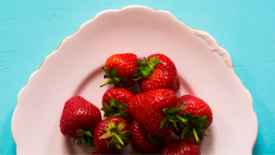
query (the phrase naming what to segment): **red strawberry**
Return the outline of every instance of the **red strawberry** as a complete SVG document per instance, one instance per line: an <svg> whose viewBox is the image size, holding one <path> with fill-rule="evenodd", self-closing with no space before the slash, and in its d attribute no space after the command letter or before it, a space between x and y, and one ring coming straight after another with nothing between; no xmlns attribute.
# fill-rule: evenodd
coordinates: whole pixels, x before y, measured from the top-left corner
<svg viewBox="0 0 275 155"><path fill-rule="evenodd" d="M174 131L177 135L181 134L181 137L184 139L185 135L194 134L195 137L197 141L205 136L204 131L205 130L211 125L213 118L212 111L208 104L201 99L194 96L188 95L183 95L178 99L177 104L178 106L182 103L186 104L179 109L181 110L185 110L182 112L178 112L177 114L182 116L186 119L188 119L188 123L186 124L182 124L178 127L179 131L175 130Z"/></svg>
<svg viewBox="0 0 275 155"><path fill-rule="evenodd" d="M135 120L131 123L130 127L131 129L131 136L132 144L138 151L142 153L151 154L155 153L160 149L163 144L163 139L160 139L153 136L149 134L148 133L148 132L143 129L139 123Z"/></svg>
<svg viewBox="0 0 275 155"><path fill-rule="evenodd" d="M106 75L104 75L104 78L109 78L109 81L101 85L101 87L107 84L113 84L116 86L123 87L127 88L135 84L135 81L132 79L136 78L135 75L135 71L137 68L137 62L138 60L136 55L131 53L124 53L122 54L117 54L110 56L107 60L103 69L105 71Z"/></svg>
<svg viewBox="0 0 275 155"><path fill-rule="evenodd" d="M162 54L153 54L146 58L145 57L142 63L138 61L138 65L139 67L135 74L138 78L134 80L142 79L139 82L140 88L142 92L144 92L155 89L170 89L174 91L175 92L177 92L179 88L179 81L176 67L172 61L166 56Z"/></svg>
<svg viewBox="0 0 275 155"><path fill-rule="evenodd" d="M198 146L194 143L189 141L184 141L178 140L176 141L171 141L165 144L161 152L162 155L200 155L200 151Z"/></svg>
<svg viewBox="0 0 275 155"><path fill-rule="evenodd" d="M130 141L129 136L130 138L130 127L126 120L120 117L110 117L103 120L97 124L94 130L94 144L98 150L102 153L115 153L127 146Z"/></svg>
<svg viewBox="0 0 275 155"><path fill-rule="evenodd" d="M107 117L116 116L123 117L129 123L131 123L133 120L132 116L130 115L128 111L128 106L127 108L130 99L133 97L133 93L127 89L118 87L113 87L106 91L103 96L102 101L103 108L100 109L105 112L104 117Z"/></svg>
<svg viewBox="0 0 275 155"><path fill-rule="evenodd" d="M170 135L173 129L171 121L173 124L174 125L178 124L175 122L180 121L185 122L187 121L183 119L179 116L175 114L179 108L180 107L176 108L175 107L177 103L177 97L174 91L173 91L169 89L155 89L144 93L138 94L131 98L129 103L128 106L130 114L132 115L137 122L141 124L141 125L147 132L156 137L165 137Z"/></svg>
<svg viewBox="0 0 275 155"><path fill-rule="evenodd" d="M78 144L84 144L93 145L92 135L92 131L96 124L101 121L101 117L100 110L95 106L91 103L87 101L83 98L79 96L74 96L65 102L67 103L65 103L60 122L60 129L63 135L69 138L73 138L78 140Z"/></svg>

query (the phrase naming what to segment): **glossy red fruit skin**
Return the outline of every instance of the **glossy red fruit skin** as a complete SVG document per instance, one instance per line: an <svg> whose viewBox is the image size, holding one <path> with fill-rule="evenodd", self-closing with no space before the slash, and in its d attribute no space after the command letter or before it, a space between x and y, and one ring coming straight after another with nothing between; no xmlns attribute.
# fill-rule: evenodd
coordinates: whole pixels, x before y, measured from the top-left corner
<svg viewBox="0 0 275 155"><path fill-rule="evenodd" d="M142 92L144 92L155 89L170 89L176 92L178 91L180 84L176 67L172 60L165 55L163 54L153 54L149 56L148 55L149 61L152 57L156 56L156 58L160 59L160 62L156 65L154 70L152 74L149 78L142 78L139 82L140 88Z"/></svg>
<svg viewBox="0 0 275 155"><path fill-rule="evenodd" d="M168 122L163 128L159 130L161 121L165 118L165 116L162 110L165 108L171 109L175 107L177 103L177 97L174 91L173 91L169 89L155 89L144 93L138 94L131 98L129 103L128 106L130 114L132 115L137 122L141 124L141 125L147 132L156 137L165 137L170 135L173 129L172 124L173 123Z"/></svg>
<svg viewBox="0 0 275 155"><path fill-rule="evenodd" d="M165 144L160 154L165 155L200 155L200 151L198 146L194 143L189 141L176 140L178 141L171 141Z"/></svg>
<svg viewBox="0 0 275 155"><path fill-rule="evenodd" d="M135 82L136 81L132 80L136 78L134 74L135 74L135 70L138 68L137 63L138 59L136 55L131 53L123 53L121 54L116 54L111 56L106 60L105 67L106 67L111 71L116 68L118 68L118 72L117 77L125 78L128 81L124 83L123 83L125 88L131 87L131 86L135 84Z"/></svg>
<svg viewBox="0 0 275 155"><path fill-rule="evenodd" d="M213 120L213 116L212 111L209 105L201 99L191 95L184 95L180 97L179 98L177 102L177 107L183 100L183 104L184 103L188 104L183 106L179 109L182 110L184 110L189 112L192 117L196 115L198 115L200 118L204 116L207 116L207 121L210 123L205 127L208 128L210 126ZM176 114L184 116L186 114L182 113L178 113Z"/></svg>
<svg viewBox="0 0 275 155"><path fill-rule="evenodd" d="M118 87L115 87L108 89L104 94L102 98L102 103L104 103L108 105L110 105L110 97L112 97L115 101L115 99L119 100L120 104L128 104L131 98L134 96L132 92L127 89ZM133 120L133 118L129 112L128 107L123 111L125 112L129 115L125 118L124 119L129 123L131 123ZM106 105L102 104L103 107L106 107L104 106Z"/></svg>
<svg viewBox="0 0 275 155"><path fill-rule="evenodd" d="M67 100L66 102L64 106L64 107L60 121L60 129L62 133L65 137L71 138L75 138L81 136L81 134L76 132L78 129L89 130L96 126L96 124L102 120L100 111L97 107L80 96L74 96Z"/></svg>
<svg viewBox="0 0 275 155"><path fill-rule="evenodd" d="M95 128L94 131L94 136L93 141L95 146L98 150L100 152L104 154L109 153L115 153L119 151L121 151L114 145L110 147L107 147L107 146L111 140L111 138L105 139L100 139L101 136L105 133L107 132L102 129L102 126L108 127L107 120L108 122L108 118L105 118L105 119L98 123ZM122 132L126 131L130 131L130 126L127 122L127 121L120 117L109 117L114 124L116 120L120 123L125 122L125 125L122 131ZM126 147L128 144L129 143L125 143L124 146ZM127 137L130 138L130 135Z"/></svg>
<svg viewBox="0 0 275 155"><path fill-rule="evenodd" d="M132 144L139 152L147 154L153 154L157 152L162 147L163 143L163 141L160 141L158 145L154 144L151 143L148 137L148 132L143 129L139 123L135 120L131 123L130 127L131 129L131 136Z"/></svg>

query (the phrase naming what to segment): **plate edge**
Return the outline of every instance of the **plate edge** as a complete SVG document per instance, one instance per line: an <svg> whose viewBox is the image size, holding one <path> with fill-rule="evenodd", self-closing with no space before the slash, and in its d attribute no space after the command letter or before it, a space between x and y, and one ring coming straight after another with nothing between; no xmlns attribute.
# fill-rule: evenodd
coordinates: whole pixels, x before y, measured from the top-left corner
<svg viewBox="0 0 275 155"><path fill-rule="evenodd" d="M218 44L216 40L209 34L206 32L201 30L195 29L189 26L175 17L171 12L164 10L160 10L145 6L141 5L128 5L130 6L125 6L118 9L110 9L102 11L95 15L92 19L88 20L81 25L73 34L65 38L54 51L48 54L44 59L41 64L39 68L31 74L26 84L20 90L17 97L17 101L15 109L13 113L11 124L11 127L12 137L14 141L16 148L16 155L17 153L17 145L15 139L14 132L13 134L14 116L17 109L18 101L18 100L20 97L20 96L26 87L28 83L33 77L36 73L40 71L40 70L43 66L44 62L55 53L58 51L58 50L63 44L65 42L70 38L76 34L77 34L78 31L88 23L93 21L93 20L97 18L102 14L114 11L119 11L124 9L135 8L144 8L149 9L153 11L157 11L164 12L170 15L176 19L174 20L176 20L181 23L195 33L196 36L200 37L209 44L202 36L204 36L208 37L211 41L212 42L217 45L218 48L217 49L222 51L223 52L228 56L229 62L229 63L233 64L228 66L234 71L235 75L239 81L244 87L248 94L251 99L252 103L252 108L255 115L257 127L257 134L259 129L258 125L258 121L257 116L254 109L253 105L253 101L252 96L248 89L246 88L237 75L234 69L233 61L232 60L228 52ZM256 135L254 143L252 147L252 152L255 145L257 139L257 135Z"/></svg>

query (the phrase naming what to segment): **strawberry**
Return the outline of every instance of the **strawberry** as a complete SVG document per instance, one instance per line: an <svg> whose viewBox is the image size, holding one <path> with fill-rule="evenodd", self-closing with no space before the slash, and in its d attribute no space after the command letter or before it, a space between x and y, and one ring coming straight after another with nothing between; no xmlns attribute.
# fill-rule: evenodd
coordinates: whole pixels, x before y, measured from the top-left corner
<svg viewBox="0 0 275 155"><path fill-rule="evenodd" d="M142 127L144 129L150 134L156 137L165 137L171 134L173 129L172 125L176 126L178 121L182 122L182 123L187 121L174 113L178 112L181 105L176 108L177 101L177 97L174 91L167 89L154 89L144 93L138 94L131 98L128 107L130 113L134 118Z"/></svg>
<svg viewBox="0 0 275 155"><path fill-rule="evenodd" d="M130 141L129 136L130 138L130 127L126 120L120 117L110 117L103 120L97 124L94 130L94 144L98 150L102 153L115 153L127 146Z"/></svg>
<svg viewBox="0 0 275 155"><path fill-rule="evenodd" d="M117 54L110 56L107 60L103 69L105 71L106 75L104 75L104 78L109 78L109 80L103 84L102 83L101 87L107 84L113 84L117 87L123 87L127 88L135 84L135 81L132 79L135 78L135 71L137 68L137 62L138 60L136 55L131 53L124 53L122 54Z"/></svg>
<svg viewBox="0 0 275 155"><path fill-rule="evenodd" d="M139 152L147 154L151 154L155 153L160 149L163 144L163 140L162 138L160 139L153 136L149 134L148 133L148 132L143 129L139 123L135 120L131 123L130 127L131 131L131 136L132 144Z"/></svg>
<svg viewBox="0 0 275 155"><path fill-rule="evenodd" d="M97 123L101 121L102 120L100 110L94 105L83 98L79 96L74 96L65 102L67 103L65 103L60 122L60 129L62 134L66 137L70 138L74 138L74 141L78 140L77 144L84 144L93 145L93 143L92 136L93 138L92 132Z"/></svg>
<svg viewBox="0 0 275 155"><path fill-rule="evenodd" d="M163 54L153 54L146 58L144 58L143 62L138 61L138 64L137 62L139 68L136 70L136 74L135 74L138 78L134 80L138 80L141 79L139 82L140 88L142 92L144 92L155 89L170 89L174 91L175 92L177 92L179 88L179 81L176 67L173 62L172 60Z"/></svg>
<svg viewBox="0 0 275 155"><path fill-rule="evenodd" d="M165 144L160 154L165 155L200 155L200 151L198 146L194 143L190 141L185 141L177 140L175 141L171 141Z"/></svg>
<svg viewBox="0 0 275 155"><path fill-rule="evenodd" d="M180 122L180 126L178 128L178 132L175 128L174 133L180 135L182 139L187 135L193 134L194 135L197 142L205 136L208 136L203 132L211 125L213 118L213 116L212 111L208 104L201 99L191 95L183 95L178 99L177 104L178 105L182 104L184 102L185 105L183 106L178 110L182 111L177 113L177 114L182 116L183 118L188 119L188 123L182 124Z"/></svg>
<svg viewBox="0 0 275 155"><path fill-rule="evenodd" d="M128 106L129 100L133 97L133 93L127 89L118 87L114 87L109 89L103 94L102 101L103 108L100 109L103 110L105 112L104 117L110 117L114 116L123 117L129 123L131 123L133 120L132 116L129 114L127 106Z"/></svg>

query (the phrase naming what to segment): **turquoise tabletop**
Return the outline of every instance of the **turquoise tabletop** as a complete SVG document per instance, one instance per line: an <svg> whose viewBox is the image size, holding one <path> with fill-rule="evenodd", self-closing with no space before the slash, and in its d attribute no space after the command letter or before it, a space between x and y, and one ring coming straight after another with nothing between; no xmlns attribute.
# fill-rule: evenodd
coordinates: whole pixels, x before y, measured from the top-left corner
<svg viewBox="0 0 275 155"><path fill-rule="evenodd" d="M31 0L13 0L2 0L0 3L0 110L0 154L16 154L16 149L11 132L11 120L17 101L17 96L20 90L26 83L33 72L37 70L46 56L57 48L63 39L75 32L81 24L88 20L93 18L97 13L107 9L118 9L125 6L132 5L142 5L157 9L170 11L177 18L193 28L202 30L207 32L213 36L221 46L227 50L231 56L233 61L235 72L252 95L254 108L256 112L259 124L258 137L253 150L253 154L275 154L275 134L274 130L275 126L275 72L275 0L241 0L222 1L218 0L202 1L169 0L163 1L139 1L115 0L95 1L91 0L73 1L69 0L63 1L49 0L45 1Z"/></svg>

